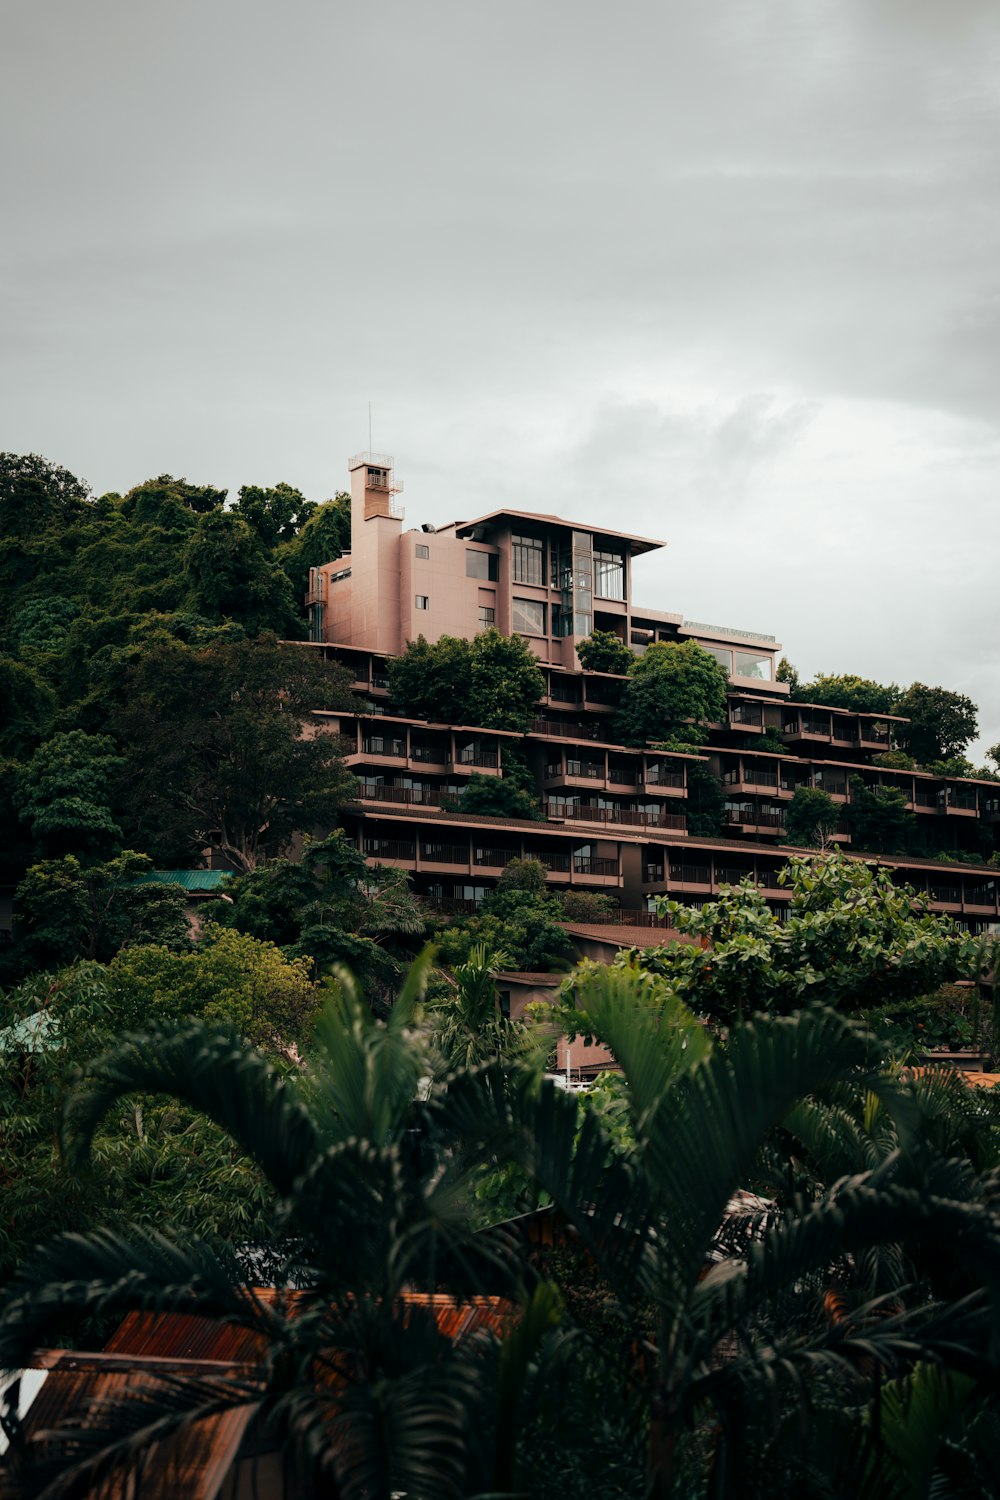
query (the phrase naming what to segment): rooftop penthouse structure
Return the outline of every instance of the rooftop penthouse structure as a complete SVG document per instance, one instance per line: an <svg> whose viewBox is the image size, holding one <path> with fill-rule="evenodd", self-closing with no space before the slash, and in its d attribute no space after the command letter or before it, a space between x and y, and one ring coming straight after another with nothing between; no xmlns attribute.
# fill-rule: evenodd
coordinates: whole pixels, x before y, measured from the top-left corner
<svg viewBox="0 0 1000 1500"><path fill-rule="evenodd" d="M894 717L794 702L775 674L781 645L772 636L685 620L684 615L639 605L633 596L633 562L663 543L558 517L507 509L437 527L405 530L392 458L364 452L351 460L352 529L350 554L309 572L310 643L351 667L361 705L358 713L315 714L315 729L343 734L360 793L344 820L369 862L405 867L428 903L442 910L473 910L512 858L535 857L547 865L550 884L612 893L632 925L649 921L656 895L701 902L745 877L755 879L779 914L786 903L777 873L793 850L785 841L784 813L799 787L819 787L847 812L855 777L869 790L896 789L916 818L922 854L877 857L932 903L976 932L1000 923L997 872L976 863L934 859L938 852L984 848L1000 824L1000 783L885 767L878 758L893 747ZM536 657L547 685L527 737L482 726L426 723L393 712L386 662L419 635L470 637L493 626L522 637ZM710 727L707 745L688 754L623 744L614 724L625 677L583 670L575 647L595 629L612 632L639 654L655 641L695 641L718 658L730 680L726 718ZM511 822L462 812L462 794L471 774L501 776L504 745L519 744L535 776L544 821ZM726 793L721 827L711 838L692 832L690 796L694 765L706 766ZM836 827L831 840L853 853L847 820Z"/></svg>

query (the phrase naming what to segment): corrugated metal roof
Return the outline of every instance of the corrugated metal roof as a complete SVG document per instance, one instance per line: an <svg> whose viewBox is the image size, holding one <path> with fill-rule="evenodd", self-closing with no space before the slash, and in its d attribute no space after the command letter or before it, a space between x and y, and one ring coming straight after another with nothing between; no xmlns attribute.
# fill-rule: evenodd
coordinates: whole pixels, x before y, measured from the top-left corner
<svg viewBox="0 0 1000 1500"><path fill-rule="evenodd" d="M195 892L221 890L227 881L232 878L229 872L218 870L155 870L136 877L130 884L158 883L179 885L185 890Z"/></svg>

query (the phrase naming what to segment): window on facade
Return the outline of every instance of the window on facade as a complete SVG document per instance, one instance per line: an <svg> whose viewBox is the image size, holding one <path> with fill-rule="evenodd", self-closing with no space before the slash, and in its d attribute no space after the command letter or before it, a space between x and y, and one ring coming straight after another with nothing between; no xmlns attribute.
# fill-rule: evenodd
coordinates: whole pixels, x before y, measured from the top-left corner
<svg viewBox="0 0 1000 1500"><path fill-rule="evenodd" d="M499 560L495 554L488 553L474 549L466 549L466 576L497 581L499 574L498 570Z"/></svg>
<svg viewBox="0 0 1000 1500"><path fill-rule="evenodd" d="M495 626L495 607L479 606L478 611L478 622L481 629L486 629Z"/></svg>
<svg viewBox="0 0 1000 1500"><path fill-rule="evenodd" d="M735 652L735 668L734 675L756 679L770 681L772 677L772 662L770 656L753 653Z"/></svg>
<svg viewBox="0 0 1000 1500"><path fill-rule="evenodd" d="M724 648L713 646L703 642L698 642L702 647L715 657L728 675L732 675L733 671L733 655L732 651Z"/></svg>
<svg viewBox="0 0 1000 1500"><path fill-rule="evenodd" d="M532 600L515 598L512 602L512 632L533 635L545 635L545 604Z"/></svg>
<svg viewBox="0 0 1000 1500"><path fill-rule="evenodd" d="M416 544L415 551L416 557L419 559L429 559L429 546L425 544Z"/></svg>
<svg viewBox="0 0 1000 1500"><path fill-rule="evenodd" d="M540 586L544 586L544 546L541 540L527 536L515 534L512 537L512 562L514 582Z"/></svg>
<svg viewBox="0 0 1000 1500"><path fill-rule="evenodd" d="M418 610L427 610L429 607L429 597L422 595L415 595L415 608Z"/></svg>
<svg viewBox="0 0 1000 1500"><path fill-rule="evenodd" d="M624 601L625 597L625 568L624 557L610 552L594 551L594 591L597 596L607 599Z"/></svg>

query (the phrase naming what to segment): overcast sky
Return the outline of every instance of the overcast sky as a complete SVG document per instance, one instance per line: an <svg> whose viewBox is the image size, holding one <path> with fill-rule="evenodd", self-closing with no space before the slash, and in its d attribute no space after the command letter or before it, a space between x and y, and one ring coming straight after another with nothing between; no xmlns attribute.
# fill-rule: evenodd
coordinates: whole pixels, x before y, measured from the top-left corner
<svg viewBox="0 0 1000 1500"><path fill-rule="evenodd" d="M231 488L287 480L318 500L346 485L346 456L367 446L370 400L375 448L395 453L410 524L471 516L505 503L661 537L670 545L637 565L637 597L696 619L774 633L805 677L825 669L967 691L981 707L982 743L1000 740L997 562L1000 438L1000 9L995 0L603 0L366 0L0 0L0 448L41 452L105 492L165 471Z"/></svg>

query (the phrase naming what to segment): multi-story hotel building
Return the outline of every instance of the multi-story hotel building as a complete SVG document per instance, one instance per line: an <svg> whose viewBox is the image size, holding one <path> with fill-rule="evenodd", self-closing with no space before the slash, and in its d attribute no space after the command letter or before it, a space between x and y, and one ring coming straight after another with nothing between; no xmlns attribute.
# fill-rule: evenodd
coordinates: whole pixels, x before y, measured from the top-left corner
<svg viewBox="0 0 1000 1500"><path fill-rule="evenodd" d="M927 856L878 856L933 903L978 932L1000 920L996 872L968 861L934 859L934 853L973 849L1000 824L1000 783L882 767L876 757L892 746L893 718L795 702L775 673L780 644L771 636L688 621L678 613L641 607L633 596L633 562L662 543L557 517L503 508L471 520L405 531L391 457L365 453L351 460L352 532L350 554L310 571L310 642L350 666L365 708L357 714L316 715L317 722L345 736L361 794L344 819L368 860L411 870L418 891L440 909L466 909L479 903L510 859L529 856L545 862L552 885L610 892L635 922L658 893L698 902L750 875L780 912L784 898L775 878L790 850L784 842L784 812L799 786L820 787L846 808L854 775L868 786L899 789L917 818ZM432 642L444 635L470 637L489 627L521 635L538 659L547 687L523 747L536 777L544 821L520 823L463 814L460 796L471 774L501 775L501 749L521 737L473 724L431 724L394 715L388 693L387 660L420 634ZM704 750L691 756L623 745L614 731L615 713L625 678L582 670L575 645L595 629L612 631L639 653L653 641L697 641L723 663L730 680L727 718L712 727ZM699 760L721 779L726 795L723 833L709 839L688 833L688 769ZM850 832L843 822L832 837L851 853Z"/></svg>

